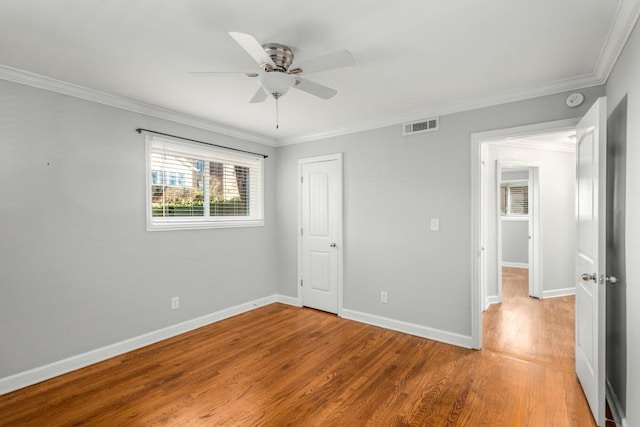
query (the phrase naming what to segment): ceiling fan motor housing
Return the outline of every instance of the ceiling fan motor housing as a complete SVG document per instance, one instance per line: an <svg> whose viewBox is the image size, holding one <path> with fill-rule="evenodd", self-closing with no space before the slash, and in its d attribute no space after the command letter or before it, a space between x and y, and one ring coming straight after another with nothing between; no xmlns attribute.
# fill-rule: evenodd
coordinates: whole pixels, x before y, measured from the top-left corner
<svg viewBox="0 0 640 427"><path fill-rule="evenodd" d="M276 43L267 43L262 45L265 51L270 57L276 66L273 70L269 69L265 69L266 72L273 71L287 72L294 59L294 55L291 49L287 46L282 44Z"/></svg>

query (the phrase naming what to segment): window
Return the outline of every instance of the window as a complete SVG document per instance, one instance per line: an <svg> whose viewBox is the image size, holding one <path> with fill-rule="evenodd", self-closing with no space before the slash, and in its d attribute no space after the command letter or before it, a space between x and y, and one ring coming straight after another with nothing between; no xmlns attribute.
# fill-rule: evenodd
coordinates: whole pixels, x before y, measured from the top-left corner
<svg viewBox="0 0 640 427"><path fill-rule="evenodd" d="M502 183L500 189L500 200L501 216L523 216L528 215L528 185L527 180L523 182L514 182Z"/></svg>
<svg viewBox="0 0 640 427"><path fill-rule="evenodd" d="M237 153L204 145L182 142L147 135L147 222L149 230L169 230L199 228L261 226L264 222L263 211L263 158L249 154Z"/></svg>

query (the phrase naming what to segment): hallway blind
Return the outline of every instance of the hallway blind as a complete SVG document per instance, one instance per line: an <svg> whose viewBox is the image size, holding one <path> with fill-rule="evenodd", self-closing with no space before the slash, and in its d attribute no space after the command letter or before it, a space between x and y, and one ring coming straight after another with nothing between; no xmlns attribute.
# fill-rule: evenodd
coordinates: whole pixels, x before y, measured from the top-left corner
<svg viewBox="0 0 640 427"><path fill-rule="evenodd" d="M520 183L503 183L500 188L501 210L501 215L505 216L528 215L528 186L527 182L522 182Z"/></svg>

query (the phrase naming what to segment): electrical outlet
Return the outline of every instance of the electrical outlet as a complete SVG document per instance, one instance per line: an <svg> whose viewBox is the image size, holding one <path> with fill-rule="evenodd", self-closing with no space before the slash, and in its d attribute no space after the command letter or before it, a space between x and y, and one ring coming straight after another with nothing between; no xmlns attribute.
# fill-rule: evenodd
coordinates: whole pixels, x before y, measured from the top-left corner
<svg viewBox="0 0 640 427"><path fill-rule="evenodd" d="M179 307L179 297L172 297L171 300L171 309L178 309Z"/></svg>
<svg viewBox="0 0 640 427"><path fill-rule="evenodd" d="M381 291L380 296L380 301L385 304L388 303L388 293L385 291Z"/></svg>

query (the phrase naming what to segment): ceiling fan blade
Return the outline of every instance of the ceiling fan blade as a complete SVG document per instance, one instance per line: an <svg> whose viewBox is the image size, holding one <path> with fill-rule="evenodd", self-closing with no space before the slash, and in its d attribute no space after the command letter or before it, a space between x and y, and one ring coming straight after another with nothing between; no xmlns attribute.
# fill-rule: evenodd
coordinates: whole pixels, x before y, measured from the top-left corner
<svg viewBox="0 0 640 427"><path fill-rule="evenodd" d="M275 65L272 60L270 56L267 54L262 46L252 35L244 33L236 32L229 32L229 35L256 61L260 64L269 64L275 67Z"/></svg>
<svg viewBox="0 0 640 427"><path fill-rule="evenodd" d="M322 71L354 65L355 61L351 53L345 50L343 50L313 58L299 64L295 64L295 69L300 69L300 72L307 74Z"/></svg>
<svg viewBox="0 0 640 427"><path fill-rule="evenodd" d="M258 103L263 102L267 99L268 95L267 94L263 89L262 87L259 87L258 90L251 99L249 103Z"/></svg>
<svg viewBox="0 0 640 427"><path fill-rule="evenodd" d="M337 94L337 90L328 87L305 79L299 77L295 77L296 82L293 87L308 93L326 100L332 97Z"/></svg>
<svg viewBox="0 0 640 427"><path fill-rule="evenodd" d="M224 75L232 74L237 75L245 75L248 77L257 77L259 73L253 72L233 72L231 71L227 72L223 71L219 72L211 72L205 71L203 72L188 72L188 74L196 76L203 76Z"/></svg>

